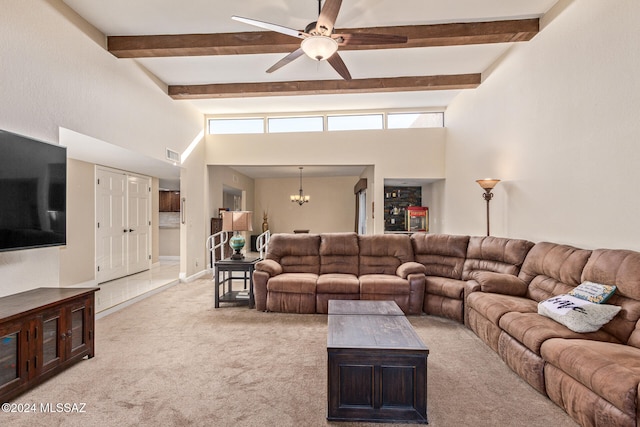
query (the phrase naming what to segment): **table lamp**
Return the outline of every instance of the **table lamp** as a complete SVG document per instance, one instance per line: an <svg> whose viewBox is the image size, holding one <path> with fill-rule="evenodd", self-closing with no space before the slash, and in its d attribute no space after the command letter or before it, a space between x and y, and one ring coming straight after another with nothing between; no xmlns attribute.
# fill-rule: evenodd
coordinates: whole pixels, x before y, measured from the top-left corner
<svg viewBox="0 0 640 427"><path fill-rule="evenodd" d="M232 231L236 233L229 239L229 244L234 251L230 258L234 260L239 260L244 259L244 255L239 251L245 246L245 238L238 232L245 231L252 231L252 211L224 211L222 214L222 231Z"/></svg>

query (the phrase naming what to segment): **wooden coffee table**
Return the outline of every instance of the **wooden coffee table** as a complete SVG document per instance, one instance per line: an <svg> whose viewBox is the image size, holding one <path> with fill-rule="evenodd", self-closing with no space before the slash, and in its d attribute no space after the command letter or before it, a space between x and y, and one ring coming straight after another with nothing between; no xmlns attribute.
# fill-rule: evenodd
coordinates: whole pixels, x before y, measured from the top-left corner
<svg viewBox="0 0 640 427"><path fill-rule="evenodd" d="M328 314L328 415L326 419L340 421L370 421L427 423L427 358L429 351L394 301L352 301L330 300Z"/></svg>

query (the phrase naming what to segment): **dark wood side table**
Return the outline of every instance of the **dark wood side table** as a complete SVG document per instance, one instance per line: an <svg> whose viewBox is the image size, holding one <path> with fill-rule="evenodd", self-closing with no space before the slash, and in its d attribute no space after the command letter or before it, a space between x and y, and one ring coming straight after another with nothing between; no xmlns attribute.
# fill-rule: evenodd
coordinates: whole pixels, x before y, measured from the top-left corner
<svg viewBox="0 0 640 427"><path fill-rule="evenodd" d="M258 257L245 257L244 259L238 260L233 260L228 258L215 262L214 266L215 286L215 308L219 308L221 302L247 303L252 309L255 305L253 290L253 273L256 263L262 259ZM244 286L242 290L233 290L233 280L243 280ZM222 285L222 292L220 288Z"/></svg>
<svg viewBox="0 0 640 427"><path fill-rule="evenodd" d="M327 419L333 421L361 421L427 423L427 359L429 351L394 301L354 301L330 300L328 308L328 412Z"/></svg>

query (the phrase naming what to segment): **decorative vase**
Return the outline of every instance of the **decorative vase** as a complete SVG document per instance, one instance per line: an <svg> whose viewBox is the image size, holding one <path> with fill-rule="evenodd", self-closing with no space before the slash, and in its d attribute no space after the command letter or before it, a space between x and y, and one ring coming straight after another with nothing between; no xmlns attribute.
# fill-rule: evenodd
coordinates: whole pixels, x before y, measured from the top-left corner
<svg viewBox="0 0 640 427"><path fill-rule="evenodd" d="M263 215L262 231L263 233L269 230L268 217L266 212L264 212Z"/></svg>
<svg viewBox="0 0 640 427"><path fill-rule="evenodd" d="M244 255L240 252L246 243L245 239L242 234L236 231L234 235L229 239L229 246L236 252L230 258L236 260L240 259L244 259Z"/></svg>

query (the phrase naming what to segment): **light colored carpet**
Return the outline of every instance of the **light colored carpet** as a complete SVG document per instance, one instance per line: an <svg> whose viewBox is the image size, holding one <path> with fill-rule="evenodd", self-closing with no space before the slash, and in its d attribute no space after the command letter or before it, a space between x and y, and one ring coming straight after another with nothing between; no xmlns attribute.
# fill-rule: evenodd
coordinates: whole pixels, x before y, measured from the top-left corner
<svg viewBox="0 0 640 427"><path fill-rule="evenodd" d="M0 426L221 426L378 426L382 424L354 423L335 423L327 421L326 343L327 319L325 315L301 315L257 312L246 307L225 306L213 309L213 287L211 281L202 279L189 284L181 284L96 321L96 357L83 361L14 400L24 404L57 403L86 403L85 413L0 413ZM428 316L413 316L408 318L430 350L428 361L428 411L430 426L575 426L574 422L559 408L524 382L503 363L500 358L464 326L447 320Z"/></svg>

